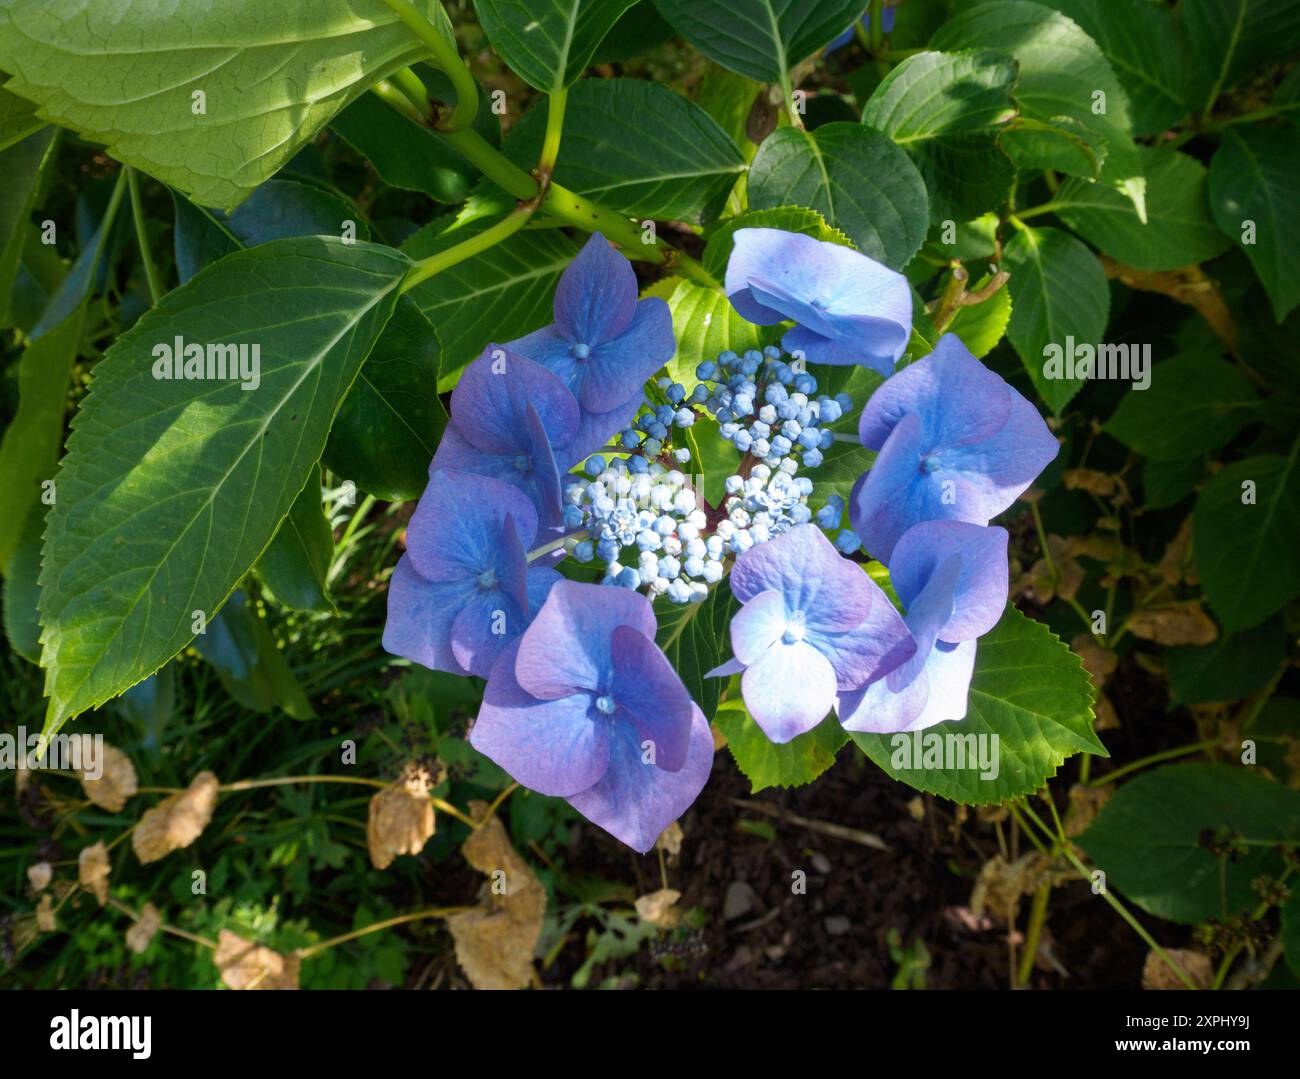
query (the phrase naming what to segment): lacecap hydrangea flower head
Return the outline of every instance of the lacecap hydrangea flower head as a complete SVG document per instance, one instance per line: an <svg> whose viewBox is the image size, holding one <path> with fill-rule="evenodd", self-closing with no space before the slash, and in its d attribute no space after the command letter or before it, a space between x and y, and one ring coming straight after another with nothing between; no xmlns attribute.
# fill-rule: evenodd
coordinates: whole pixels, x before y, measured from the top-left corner
<svg viewBox="0 0 1300 1079"><path fill-rule="evenodd" d="M658 622L646 597L625 589L566 581L556 585L527 631L501 654L490 675L482 706L470 734L470 743L530 789L565 798L577 811L637 851L648 852L664 829L685 811L701 791L711 769L713 744L709 725L655 640Z"/></svg>
<svg viewBox="0 0 1300 1079"><path fill-rule="evenodd" d="M1056 442L1034 407L950 336L895 375L911 335L911 292L903 277L848 247L774 229L739 229L726 273L726 291L739 315L759 325L785 324L782 345L682 359L695 366L690 388L662 371L677 349L667 305L640 298L629 262L596 235L560 279L553 326L486 351L466 368L451 398L451 417L391 584L385 646L426 666L488 679L470 742L527 787L562 799L616 838L642 853L694 801L710 773L713 743L708 720L658 644L654 604L700 604L727 588L740 603L727 629L735 658L715 670L773 743L788 743L835 714L850 731L899 731L964 717L979 637L999 620L1007 595L1006 532L987 523L1010 505L1057 452ZM846 393L822 393L817 364L868 366L887 377L858 417L858 438L878 454L849 497L818 497L819 471L858 406ZM693 449L710 437L730 444L736 463L711 502L693 480ZM887 563L902 613L865 570L862 544Z"/></svg>

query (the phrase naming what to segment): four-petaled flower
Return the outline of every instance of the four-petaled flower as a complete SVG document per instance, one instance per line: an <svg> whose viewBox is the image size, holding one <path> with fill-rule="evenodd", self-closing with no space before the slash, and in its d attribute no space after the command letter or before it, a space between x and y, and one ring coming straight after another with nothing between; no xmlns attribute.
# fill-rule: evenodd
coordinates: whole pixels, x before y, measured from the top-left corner
<svg viewBox="0 0 1300 1079"><path fill-rule="evenodd" d="M658 625L647 598L626 589L564 581L556 584L526 633L500 655L492 670L469 742L524 785L543 794L564 797L578 812L642 854L650 849L662 831L688 808L702 789L711 768L713 745L709 725L654 639Z"/></svg>
<svg viewBox="0 0 1300 1079"><path fill-rule="evenodd" d="M871 555L888 563L897 539L912 526L926 520L957 520L983 525L1012 504L1056 455L1060 446L1033 405L972 355L956 335L942 336L932 353L886 381L871 397L860 418L859 436L864 447L880 451L872 467L855 485L850 504L852 526Z"/></svg>
<svg viewBox="0 0 1300 1079"><path fill-rule="evenodd" d="M989 631L1002 616L1008 595L1007 533L1004 529L954 521L930 521L913 526L898 540L889 568L893 585L906 610L905 620L917 648L913 656L880 679L840 695L837 710L842 725L848 730L887 733L926 728L940 722L964 718L976 651L976 638Z"/></svg>
<svg viewBox="0 0 1300 1079"><path fill-rule="evenodd" d="M483 354L466 368L451 396L451 419L430 465L430 475L443 468L501 479L525 491L536 507L540 529L547 530L559 524L562 515L560 477L575 461L571 445L579 423L577 402L557 376L526 357L490 344Z"/></svg>
<svg viewBox="0 0 1300 1079"><path fill-rule="evenodd" d="M864 364L888 377L909 341L912 313L911 287L903 276L849 247L771 228L737 229L725 276L725 289L737 313L754 324L770 325L789 319L797 323L782 339L783 348L792 355L801 351L805 361L837 365Z"/></svg>
<svg viewBox="0 0 1300 1079"><path fill-rule="evenodd" d="M594 233L561 277L554 300L554 324L509 343L508 347L538 362L558 376L573 393L581 407L581 421L573 440L576 460L602 447L612 436L627 426L643 402L645 381L665 364L676 350L671 314L664 300L653 298L638 301L637 279L628 259L613 249L600 233Z"/></svg>
<svg viewBox="0 0 1300 1079"><path fill-rule="evenodd" d="M434 472L407 527L405 554L400 558L389 587L383 647L432 669L486 677L503 648L521 634L560 576L554 569L528 566L525 550L538 533L538 517L533 505L519 489L496 479L443 469Z"/></svg>
<svg viewBox="0 0 1300 1079"><path fill-rule="evenodd" d="M745 606L732 620L730 631L735 659L710 672L712 676L744 672L740 687L749 713L773 742L784 743L817 726L832 709L837 695L886 674L912 655L915 646L903 621L884 594L860 566L840 556L817 526L806 523L751 548L738 558L731 575L732 592Z"/></svg>

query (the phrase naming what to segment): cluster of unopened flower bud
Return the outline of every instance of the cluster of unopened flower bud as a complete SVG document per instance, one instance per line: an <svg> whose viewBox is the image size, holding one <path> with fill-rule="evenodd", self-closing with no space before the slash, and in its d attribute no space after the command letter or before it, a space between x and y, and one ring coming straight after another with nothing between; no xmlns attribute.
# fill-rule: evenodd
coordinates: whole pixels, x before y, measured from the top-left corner
<svg viewBox="0 0 1300 1079"><path fill-rule="evenodd" d="M699 382L691 391L665 377L657 381L664 401L645 410L608 450L628 456L592 455L565 489L564 526L574 532L565 547L578 562L600 561L605 567L604 582L663 596L680 603L703 600L724 572L724 560L815 518L807 502L815 487L809 477L796 475L801 467L816 468L835 437L828 428L853 406L847 395L817 396L817 380L775 347L738 354L729 350L697 367ZM692 462L691 452L673 434L693 426L703 412L717 419L721 435L741 453L741 467L725 480L725 497L720 507L709 507L696 493L683 469ZM843 499L834 495L816 515L817 524L833 532L843 517ZM856 537L846 531L837 541L845 551L857 549Z"/></svg>

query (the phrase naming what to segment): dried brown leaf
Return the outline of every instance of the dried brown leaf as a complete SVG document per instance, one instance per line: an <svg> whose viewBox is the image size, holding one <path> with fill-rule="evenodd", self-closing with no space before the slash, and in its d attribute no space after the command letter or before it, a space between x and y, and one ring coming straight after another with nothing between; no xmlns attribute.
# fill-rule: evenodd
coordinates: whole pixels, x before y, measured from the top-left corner
<svg viewBox="0 0 1300 1079"><path fill-rule="evenodd" d="M970 909L977 916L986 913L1007 922L1013 918L1020 898L1031 894L1045 883L1055 884L1072 878L1071 872L1058 866L1049 858L1035 851L1012 862L998 854L983 865L971 894Z"/></svg>
<svg viewBox="0 0 1300 1079"><path fill-rule="evenodd" d="M635 902L635 908L640 918L649 923L664 929L672 929L683 921L683 914L676 906L681 897L680 890L664 888L640 897Z"/></svg>
<svg viewBox="0 0 1300 1079"><path fill-rule="evenodd" d="M103 749L102 771L99 778L88 778L83 768L80 774L80 779L87 798L94 804L116 814L123 809L128 798L135 795L138 789L136 772L130 759L126 754L105 742Z"/></svg>
<svg viewBox="0 0 1300 1079"><path fill-rule="evenodd" d="M1096 687L1101 689L1118 664L1118 657L1115 652L1102 646L1091 633L1080 633L1071 640L1071 648L1082 660Z"/></svg>
<svg viewBox="0 0 1300 1079"><path fill-rule="evenodd" d="M1065 470L1062 475L1064 486L1070 490L1082 490L1102 498L1111 497L1116 491L1116 481L1114 477L1098 470L1079 468Z"/></svg>
<svg viewBox="0 0 1300 1079"><path fill-rule="evenodd" d="M126 933L126 942L129 949L136 954L144 954L162 924L160 912L154 904L147 902L141 910L137 919Z"/></svg>
<svg viewBox="0 0 1300 1079"><path fill-rule="evenodd" d="M52 932L56 930L57 926L53 903L53 898L51 894L47 893L42 895L35 912L38 929L43 932Z"/></svg>
<svg viewBox="0 0 1300 1079"><path fill-rule="evenodd" d="M1069 791L1069 802L1064 822L1065 835L1072 838L1081 834L1088 828L1114 790L1113 784L1096 787L1074 784Z"/></svg>
<svg viewBox="0 0 1300 1079"><path fill-rule="evenodd" d="M429 796L429 776L421 769L409 765L402 778L380 791L371 799L367 829L367 840L371 861L376 869L385 869L401 854L418 855L434 832L436 824L434 811Z"/></svg>
<svg viewBox="0 0 1300 1079"><path fill-rule="evenodd" d="M297 989L299 984L300 958L295 954L283 954L245 939L230 930L224 929L220 932L214 960L224 984L232 990L248 990Z"/></svg>
<svg viewBox="0 0 1300 1079"><path fill-rule="evenodd" d="M106 847L102 840L82 849L79 854L78 864L79 868L79 884L94 894L99 906L104 906L108 897L109 879L111 868Z"/></svg>
<svg viewBox="0 0 1300 1079"><path fill-rule="evenodd" d="M675 821L668 825L656 842L656 847L663 851L669 858L674 858L680 855L683 838L683 831L679 822Z"/></svg>
<svg viewBox="0 0 1300 1079"><path fill-rule="evenodd" d="M217 800L219 784L217 777L209 770L198 774L187 789L167 797L144 814L132 834L133 849L143 865L160 859L173 851L187 847L195 841L210 822Z"/></svg>
<svg viewBox="0 0 1300 1079"><path fill-rule="evenodd" d="M1128 624L1129 630L1137 637L1167 646L1197 645L1204 646L1218 638L1218 628L1198 602L1191 600L1139 609L1131 614Z"/></svg>
<svg viewBox="0 0 1300 1079"><path fill-rule="evenodd" d="M1178 990L1188 988L1177 974L1153 948L1147 953L1142 976L1142 988L1149 990ZM1186 972L1197 988L1207 990L1213 979L1212 965L1209 958L1201 952L1189 949L1165 949L1166 954Z"/></svg>
<svg viewBox="0 0 1300 1079"><path fill-rule="evenodd" d="M547 894L530 867L514 850L498 817L494 817L471 834L462 849L468 863L488 876L477 909L452 915L447 921L454 940L457 959L472 984L479 989L515 989L529 985L533 975L533 955L541 932ZM471 815L478 821L486 815L486 804L477 802L470 804Z"/></svg>
<svg viewBox="0 0 1300 1079"><path fill-rule="evenodd" d="M1188 516L1183 522L1178 533L1170 542L1157 568L1160 575L1166 584L1172 586L1177 584L1187 576L1195 576L1189 573L1191 566L1191 549L1193 534L1193 516Z"/></svg>
<svg viewBox="0 0 1300 1079"><path fill-rule="evenodd" d="M52 878L52 867L50 863L42 861L31 865L26 869L29 882L34 891L38 893L44 890L49 884Z"/></svg>

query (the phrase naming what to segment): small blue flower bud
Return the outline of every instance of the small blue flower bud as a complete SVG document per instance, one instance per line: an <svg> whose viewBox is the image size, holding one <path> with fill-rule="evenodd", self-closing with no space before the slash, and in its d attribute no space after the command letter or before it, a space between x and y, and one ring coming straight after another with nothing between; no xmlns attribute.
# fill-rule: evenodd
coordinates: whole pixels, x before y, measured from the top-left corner
<svg viewBox="0 0 1300 1079"><path fill-rule="evenodd" d="M572 556L578 561L582 563L590 562L594 556L594 547L590 540L581 540L573 549Z"/></svg>
<svg viewBox="0 0 1300 1079"><path fill-rule="evenodd" d="M588 476L596 477L605 471L605 459L599 455L593 455L584 463L584 470Z"/></svg>
<svg viewBox="0 0 1300 1079"><path fill-rule="evenodd" d="M684 398L686 394L685 388L679 383L674 383L667 388L665 395L668 401L674 405L679 404Z"/></svg>
<svg viewBox="0 0 1300 1079"><path fill-rule="evenodd" d="M690 427L694 424L696 417L695 412L688 408L682 408L677 411L674 418L675 427L684 428Z"/></svg>
<svg viewBox="0 0 1300 1079"><path fill-rule="evenodd" d="M702 361L696 368L696 377L703 382L713 381L718 372L718 368L717 364L711 361Z"/></svg>
<svg viewBox="0 0 1300 1079"><path fill-rule="evenodd" d="M818 468L823 462L823 455L820 449L812 449L804 451L803 458L803 463L805 467L812 468Z"/></svg>
<svg viewBox="0 0 1300 1079"><path fill-rule="evenodd" d="M850 554L855 552L861 548L861 541L857 534L850 529L843 529L837 535L834 542L835 546L841 551L846 554Z"/></svg>

